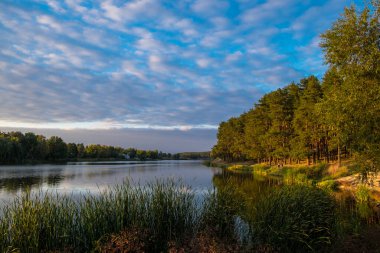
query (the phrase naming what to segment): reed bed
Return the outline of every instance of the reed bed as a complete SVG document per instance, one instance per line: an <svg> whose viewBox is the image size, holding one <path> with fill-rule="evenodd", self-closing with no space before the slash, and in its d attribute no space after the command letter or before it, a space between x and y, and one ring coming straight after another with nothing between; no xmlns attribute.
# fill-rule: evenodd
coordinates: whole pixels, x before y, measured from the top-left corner
<svg viewBox="0 0 380 253"><path fill-rule="evenodd" d="M137 228L148 232L153 246L152 251L163 251L167 247L166 242L170 241L179 243L198 229L198 218L200 211L194 200L194 194L183 185L177 184L170 180L158 181L144 186L131 184L128 180L122 185L111 188L96 195L83 195L78 199L51 193L41 193L33 194L28 192L17 198L10 204L3 207L0 222L0 252L35 252L61 250L76 252L88 252L95 248L98 240L107 235L130 229Z"/></svg>
<svg viewBox="0 0 380 253"><path fill-rule="evenodd" d="M128 181L121 185L110 188L95 195L84 194L79 197L60 195L52 192L26 193L0 209L0 252L238 252L270 251L291 252L300 252L326 250L334 243L338 233L343 233L346 229L338 219L336 204L327 192L316 187L305 185L294 185L280 186L276 180L264 187L264 182L244 179L239 177L214 177L214 184L217 189L199 196L187 186L170 180L157 180L146 185L141 185Z"/></svg>

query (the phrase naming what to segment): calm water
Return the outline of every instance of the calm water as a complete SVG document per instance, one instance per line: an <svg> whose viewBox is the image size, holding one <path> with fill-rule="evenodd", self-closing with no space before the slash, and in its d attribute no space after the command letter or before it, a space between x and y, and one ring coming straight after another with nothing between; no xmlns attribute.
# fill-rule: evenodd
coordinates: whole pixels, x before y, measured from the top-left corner
<svg viewBox="0 0 380 253"><path fill-rule="evenodd" d="M29 188L33 191L52 191L64 194L78 194L90 192L95 194L102 190L114 185L123 183L124 180L129 179L142 184L159 179L172 178L177 181L182 180L183 184L191 186L195 191L206 191L213 187L212 179L214 175L220 173L220 169L207 167L202 164L202 161L155 161L137 162L128 161L124 162L86 162L70 163L63 165L0 166L0 205L5 201L11 200L22 192Z"/></svg>
<svg viewBox="0 0 380 253"><path fill-rule="evenodd" d="M283 181L278 179L258 177L251 174L236 174L224 172L221 169L204 166L201 161L194 160L190 161L171 161L154 161L138 162L134 161L116 162L86 162L70 163L62 165L56 165L0 166L0 207L5 204L8 203L27 189L31 189L33 192L44 191L56 192L60 194L70 194L74 196L91 193L96 194L103 190L118 184L121 184L128 179L135 183L145 184L160 179L165 179L170 178L189 186L197 193L203 193L215 188L223 187L231 177L239 179L236 182L236 188L239 188L243 182L249 183L249 187L250 197L265 194L266 189L274 187L281 187ZM378 223L380 218L379 209L374 217L373 208L366 203L358 209L353 198L352 193L342 192L335 195L342 211L349 213L355 213L359 210L359 215L370 223Z"/></svg>

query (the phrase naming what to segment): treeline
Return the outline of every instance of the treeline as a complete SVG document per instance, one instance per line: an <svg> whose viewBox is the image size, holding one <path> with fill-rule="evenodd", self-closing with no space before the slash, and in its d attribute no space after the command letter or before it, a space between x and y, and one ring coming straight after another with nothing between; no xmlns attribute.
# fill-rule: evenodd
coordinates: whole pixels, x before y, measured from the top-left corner
<svg viewBox="0 0 380 253"><path fill-rule="evenodd" d="M83 159L124 159L139 160L172 159L173 154L168 153L164 153L157 150L140 150L132 148L123 149L125 148L103 145L95 145L93 144L85 146L84 144L66 143L59 137L55 136L48 138L42 135L37 135L30 132L24 134L20 132L0 132L0 164L15 164L29 162L60 161Z"/></svg>
<svg viewBox="0 0 380 253"><path fill-rule="evenodd" d="M175 154L174 155L176 159L187 160L195 160L200 159L204 160L206 159L210 159L210 152L184 152Z"/></svg>
<svg viewBox="0 0 380 253"><path fill-rule="evenodd" d="M344 14L333 25L328 31L321 35L321 41L320 45L324 52L325 60L329 67L321 81L314 76L305 78L296 83L292 83L285 87L264 95L249 111L220 124L217 136L218 140L212 151L212 156L221 158L226 161L234 161L253 160L258 162L279 163L290 163L308 160L308 164L323 161L336 161L340 163L341 156L354 156L366 170L372 171L379 168L380 162L380 42L379 5L366 7L362 12L358 12L354 7L346 8Z"/></svg>

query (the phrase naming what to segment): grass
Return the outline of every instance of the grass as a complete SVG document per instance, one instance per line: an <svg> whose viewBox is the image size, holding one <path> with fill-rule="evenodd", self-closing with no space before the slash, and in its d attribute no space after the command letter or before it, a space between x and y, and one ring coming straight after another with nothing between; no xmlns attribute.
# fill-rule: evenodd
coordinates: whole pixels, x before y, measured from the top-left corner
<svg viewBox="0 0 380 253"><path fill-rule="evenodd" d="M339 188L339 184L334 180L326 180L322 181L317 184L318 186L319 187L328 191L329 192L334 192L338 190Z"/></svg>
<svg viewBox="0 0 380 253"><path fill-rule="evenodd" d="M368 203L370 199L370 193L369 189L366 185L362 184L361 184L356 188L355 193L355 197L357 202L360 203Z"/></svg>
<svg viewBox="0 0 380 253"><path fill-rule="evenodd" d="M275 190L271 192L265 198L261 198L255 205L255 211L253 215L250 224L255 243L260 244L270 244L276 251L283 252L303 252L326 248L331 244L335 236L335 208L334 203L329 195L315 187L297 185L295 186L286 186Z"/></svg>
<svg viewBox="0 0 380 253"><path fill-rule="evenodd" d="M3 207L0 223L0 252L15 250L22 252L37 252L53 250L71 249L76 252L90 252L95 246L97 241L106 235L134 228L138 228L146 231L153 242L151 252L165 250L167 246L165 242L172 241L180 243L187 236L197 230L198 213L194 194L187 190L186 186L176 184L172 181L157 182L144 186L133 186L129 182L102 192L98 196L88 195L83 195L79 200L50 193L32 194L28 192L9 205Z"/></svg>

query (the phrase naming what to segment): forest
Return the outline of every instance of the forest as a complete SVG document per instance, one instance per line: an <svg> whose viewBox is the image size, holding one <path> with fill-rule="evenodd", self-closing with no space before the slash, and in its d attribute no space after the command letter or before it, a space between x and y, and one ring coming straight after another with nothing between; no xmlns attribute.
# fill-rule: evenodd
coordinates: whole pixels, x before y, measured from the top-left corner
<svg viewBox="0 0 380 253"><path fill-rule="evenodd" d="M65 143L59 136L53 136L49 138L29 132L24 134L20 132L0 132L0 164L38 163L41 162L52 162L83 159L120 159L143 160L170 159L178 157L169 153L164 153L157 150L140 150L133 148L129 148L125 149L120 147L109 146L105 145L93 144L88 145L72 143Z"/></svg>
<svg viewBox="0 0 380 253"><path fill-rule="evenodd" d="M279 164L300 163L315 164L321 162L336 162L340 164L342 158L350 158L355 159L364 171L376 171L380 166L380 41L379 6L373 5L360 11L353 7L346 8L344 13L331 27L321 35L320 46L323 52L327 70L320 79L313 75L304 78L297 82L293 82L283 88L267 93L259 99L249 111L220 124L217 135L217 143L212 150L212 157L222 159L227 162L250 161L260 163Z"/></svg>

